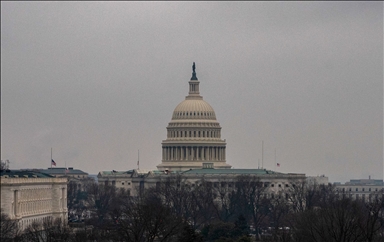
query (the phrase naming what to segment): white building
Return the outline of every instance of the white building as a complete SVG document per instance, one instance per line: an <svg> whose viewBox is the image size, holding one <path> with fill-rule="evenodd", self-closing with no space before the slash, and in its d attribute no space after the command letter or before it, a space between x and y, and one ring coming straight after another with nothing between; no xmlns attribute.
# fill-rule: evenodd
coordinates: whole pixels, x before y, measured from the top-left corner
<svg viewBox="0 0 384 242"><path fill-rule="evenodd" d="M43 222L49 218L55 219L58 218L62 220L66 225L67 221L67 178L58 178L36 171L14 170L2 170L0 178L1 196L1 206L2 212L6 213L12 220L17 220L21 229L25 229L34 222Z"/></svg>
<svg viewBox="0 0 384 242"><path fill-rule="evenodd" d="M189 82L189 92L184 101L177 105L173 112L172 118L167 128L167 139L162 141L162 163L156 167L160 170L183 171L191 169L202 168L204 162L209 162L216 169L227 169L232 167L226 163L226 141L221 139L221 128L219 123L216 119L215 111L203 98L200 94L199 82L193 64L193 71L192 76Z"/></svg>
<svg viewBox="0 0 384 242"><path fill-rule="evenodd" d="M383 180L367 179L354 179L347 182L344 184L338 183L334 183L334 184L339 192L346 194L351 198L356 199L360 199L363 201L369 201L371 200L373 195L378 194L384 194L384 184Z"/></svg>
<svg viewBox="0 0 384 242"><path fill-rule="evenodd" d="M218 186L233 186L237 176L243 175L257 177L267 187L269 192L276 193L288 188L296 183L302 182L306 180L305 174L286 174L264 169L231 169L231 165L227 164L226 157L226 141L221 138L221 128L216 118L215 112L209 104L205 102L200 94L199 82L193 64L193 71L192 76L189 82L189 92L185 99L181 103L177 105L173 112L172 118L167 128L167 138L162 143L162 162L157 166L158 170L148 171L137 170L119 171L101 171L98 175L98 180L99 184L107 184L114 185L119 188L124 188L130 191L131 195L136 195L136 192L147 187L154 186L170 177L178 175L182 176L185 180L193 186L199 183L203 179ZM324 184L324 177L315 179Z"/></svg>

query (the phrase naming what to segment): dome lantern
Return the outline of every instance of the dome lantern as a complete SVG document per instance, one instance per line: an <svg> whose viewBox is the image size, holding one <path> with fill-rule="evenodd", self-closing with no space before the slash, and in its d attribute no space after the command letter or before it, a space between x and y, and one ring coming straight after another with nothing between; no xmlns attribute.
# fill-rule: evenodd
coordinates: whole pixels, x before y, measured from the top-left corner
<svg viewBox="0 0 384 242"><path fill-rule="evenodd" d="M192 71L193 69L191 80L190 78L189 85L189 95L185 98L188 99L202 99L199 92L199 83L198 79L196 75L195 68L195 62L193 62Z"/></svg>

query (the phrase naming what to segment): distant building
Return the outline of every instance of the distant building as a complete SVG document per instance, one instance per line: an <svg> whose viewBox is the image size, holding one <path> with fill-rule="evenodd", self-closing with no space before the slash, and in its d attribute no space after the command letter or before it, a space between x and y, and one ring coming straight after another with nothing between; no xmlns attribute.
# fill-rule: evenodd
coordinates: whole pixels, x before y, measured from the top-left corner
<svg viewBox="0 0 384 242"><path fill-rule="evenodd" d="M13 220L17 220L21 229L23 229L35 222L44 222L50 218L54 219L58 218L62 220L63 223L67 224L67 178L63 177L55 177L41 172L37 170L1 170L0 176L1 196L1 206L2 212L6 213Z"/></svg>
<svg viewBox="0 0 384 242"><path fill-rule="evenodd" d="M319 176L307 176L306 178L306 182L311 185L315 184L320 185L328 185L329 183L328 177L324 176L326 175L323 175Z"/></svg>
<svg viewBox="0 0 384 242"><path fill-rule="evenodd" d="M375 193L378 194L383 194L384 192L384 184L383 180L367 179L354 179L347 182L344 184L338 183L334 183L335 186L338 191L346 194L351 198L356 199L360 199L364 201L370 201L372 197Z"/></svg>
<svg viewBox="0 0 384 242"><path fill-rule="evenodd" d="M41 169L37 169L41 172L44 173L57 177L61 177L65 176L66 177L82 179L87 178L89 174L81 170L78 169L74 169L73 167L64 168L66 167L53 167L55 168Z"/></svg>

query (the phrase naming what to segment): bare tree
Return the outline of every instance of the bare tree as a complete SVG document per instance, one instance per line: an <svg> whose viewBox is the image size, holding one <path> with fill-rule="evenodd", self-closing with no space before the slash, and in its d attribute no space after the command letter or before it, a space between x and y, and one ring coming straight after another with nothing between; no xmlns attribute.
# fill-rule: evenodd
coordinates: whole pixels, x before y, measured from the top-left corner
<svg viewBox="0 0 384 242"><path fill-rule="evenodd" d="M39 222L34 222L24 230L22 235L20 237L20 241L40 242L44 242L71 241L73 236L72 230L65 224L64 224L60 218L54 219L49 217Z"/></svg>
<svg viewBox="0 0 384 242"><path fill-rule="evenodd" d="M116 187L112 185L98 185L96 182L89 187L88 194L88 208L96 214L98 218L99 226L103 223L104 219L111 219L110 214L110 210L113 202L116 196Z"/></svg>
<svg viewBox="0 0 384 242"><path fill-rule="evenodd" d="M16 220L11 220L8 215L3 212L3 208L1 211L0 228L1 233L0 237L1 241L13 241L13 237L14 238L19 234L19 230L18 223Z"/></svg>
<svg viewBox="0 0 384 242"><path fill-rule="evenodd" d="M171 241L184 229L185 225L181 217L176 215L171 208L165 205L161 197L156 194L148 191L140 196L132 199L132 197L125 201L121 211L122 216L118 223L118 233L121 239L125 241L148 241L148 242L156 240L157 241Z"/></svg>
<svg viewBox="0 0 384 242"><path fill-rule="evenodd" d="M270 212L270 200L266 196L265 192L266 188L258 177L242 175L237 178L236 185L236 192L234 196L236 199L239 214L242 214L248 218L252 223L255 229L256 234L259 238L260 232L260 228L263 221Z"/></svg>
<svg viewBox="0 0 384 242"><path fill-rule="evenodd" d="M302 212L297 214L295 225L295 229L293 234L296 241L333 241L337 242L360 241L382 241L383 235L379 233L383 228L383 223L379 221L382 220L383 202L379 199L373 203L365 203L361 201L348 198L333 199L331 196L329 199L323 201L320 207Z"/></svg>

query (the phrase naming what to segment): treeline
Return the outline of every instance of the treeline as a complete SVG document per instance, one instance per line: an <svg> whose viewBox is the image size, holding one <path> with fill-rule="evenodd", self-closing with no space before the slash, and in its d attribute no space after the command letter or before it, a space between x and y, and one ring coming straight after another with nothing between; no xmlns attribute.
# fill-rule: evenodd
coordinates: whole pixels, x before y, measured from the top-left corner
<svg viewBox="0 0 384 242"><path fill-rule="evenodd" d="M72 209L91 211L91 218L85 219L83 225L76 227L61 226L59 221L49 221L44 224L34 224L21 233L16 233L17 229L9 229L3 233L3 219L1 228L2 232L1 242L8 237L15 237L13 241L132 241L136 242L147 241L291 241L299 242L324 241L346 242L353 241L384 241L384 206L383 191L372 195L370 201L352 200L348 194L337 191L334 186L300 183L290 187L284 187L278 194L270 194L267 186L258 179L251 176L240 176L232 183L223 182L217 183L202 180L197 184L190 184L181 176L170 176L154 187L139 191L137 197L131 197L126 190L94 183L88 185L85 193L80 191L68 191L75 201L68 201ZM47 231L43 237L38 235L42 230Z"/></svg>

